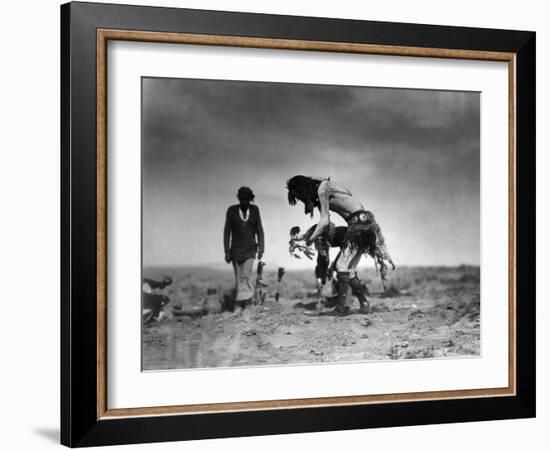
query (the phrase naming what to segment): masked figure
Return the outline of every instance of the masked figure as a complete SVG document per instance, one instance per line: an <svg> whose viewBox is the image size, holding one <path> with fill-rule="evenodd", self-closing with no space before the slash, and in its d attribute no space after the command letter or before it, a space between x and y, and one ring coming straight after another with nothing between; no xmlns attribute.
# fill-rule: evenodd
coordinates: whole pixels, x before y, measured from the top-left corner
<svg viewBox="0 0 550 450"><path fill-rule="evenodd" d="M299 200L304 204L304 213L313 216L315 208L320 211L320 219L314 230L308 238L305 244L311 244L330 231L330 211L339 215L347 222L348 227L343 238L341 250L336 261L338 299L336 309L337 314L346 315L349 311L345 303L349 286L360 301L360 312L369 313L369 305L364 294L362 284L357 276L356 269L362 255L367 254L373 258L385 286L388 262L394 269L395 267L386 247L385 240L372 212L366 210L357 198L347 189L335 183L328 178L310 177L298 175L288 180L287 184L289 204L296 205Z"/></svg>

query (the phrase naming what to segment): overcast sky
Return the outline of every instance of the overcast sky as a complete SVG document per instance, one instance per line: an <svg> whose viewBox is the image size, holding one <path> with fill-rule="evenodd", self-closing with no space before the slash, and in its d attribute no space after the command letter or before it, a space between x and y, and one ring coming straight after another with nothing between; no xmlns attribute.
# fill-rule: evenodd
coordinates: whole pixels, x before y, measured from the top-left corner
<svg viewBox="0 0 550 450"><path fill-rule="evenodd" d="M480 105L479 93L230 81L144 78L142 104L143 246L143 265L199 265L222 262L224 257L222 237L226 208L236 202L236 190L243 185L251 186L256 196L266 235L266 263L277 266L309 268L311 263L288 256L288 231L291 226L310 227L318 218L318 212L313 220L303 214L303 206L288 206L285 181L295 174L326 176L351 190L376 217L386 238L388 248L397 265L479 264L480 216L479 182ZM332 213L331 219L338 224L345 223Z"/></svg>

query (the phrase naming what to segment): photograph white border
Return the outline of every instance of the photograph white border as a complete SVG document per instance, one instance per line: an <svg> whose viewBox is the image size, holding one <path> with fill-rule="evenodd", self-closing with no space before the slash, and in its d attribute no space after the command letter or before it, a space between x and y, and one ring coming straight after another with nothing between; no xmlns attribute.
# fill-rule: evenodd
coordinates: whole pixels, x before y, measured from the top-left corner
<svg viewBox="0 0 550 450"><path fill-rule="evenodd" d="M107 302L108 318L107 405L109 409L288 399L504 387L508 385L508 66L502 62L315 52L115 41L108 42L108 244L108 283ZM476 91L481 92L481 330L482 352L480 357L449 359L339 363L292 366L141 372L141 228L141 169L140 164L141 76L238 80Z"/></svg>

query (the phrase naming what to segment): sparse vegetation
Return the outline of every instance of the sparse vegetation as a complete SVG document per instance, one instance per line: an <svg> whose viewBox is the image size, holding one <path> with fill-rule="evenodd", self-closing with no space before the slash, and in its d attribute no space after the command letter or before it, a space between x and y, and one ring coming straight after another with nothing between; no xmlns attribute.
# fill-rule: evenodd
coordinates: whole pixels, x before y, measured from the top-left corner
<svg viewBox="0 0 550 450"><path fill-rule="evenodd" d="M390 273L389 289L383 294L379 276L372 270L361 270L360 277L369 287L372 312L369 316L355 314L345 317L334 317L329 314L315 315L315 281L311 270L289 271L283 280L280 302L275 302L276 270L264 269L264 280L268 285L268 297L265 304L235 313L226 312L195 317L174 317L143 329L143 360L145 369L157 369L347 361L360 360L456 357L479 355L480 310L479 279L479 266L463 266L455 267L404 267ZM175 283L164 292L171 298L170 307L184 308L202 304L208 288L216 288L221 299L230 295L233 288L233 274L229 267L225 270L190 268L162 268L145 270L143 275L151 277L171 276ZM358 307L356 300L350 296L352 309Z"/></svg>

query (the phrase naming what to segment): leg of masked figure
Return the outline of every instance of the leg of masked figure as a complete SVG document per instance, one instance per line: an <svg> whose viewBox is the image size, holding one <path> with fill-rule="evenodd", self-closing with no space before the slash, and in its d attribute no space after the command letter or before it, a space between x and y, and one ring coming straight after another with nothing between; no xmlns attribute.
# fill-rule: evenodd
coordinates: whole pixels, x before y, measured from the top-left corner
<svg viewBox="0 0 550 450"><path fill-rule="evenodd" d="M336 263L337 277L338 281L337 286L338 300L336 308L336 312L339 314L344 315L348 313L349 309L346 304L347 294L350 282L350 269L355 269L352 265L357 255L358 251L356 248L349 244L347 244L341 251ZM358 260L355 264L357 265Z"/></svg>
<svg viewBox="0 0 550 450"><path fill-rule="evenodd" d="M367 299L366 295L367 293L365 288L362 284L358 276L357 271L357 267L362 255L362 252L357 252L350 263L350 285L352 292L357 298L360 304L359 312L365 314L370 313L370 305Z"/></svg>

